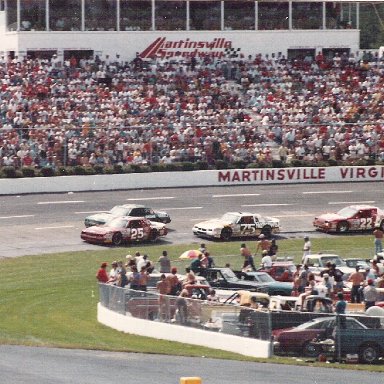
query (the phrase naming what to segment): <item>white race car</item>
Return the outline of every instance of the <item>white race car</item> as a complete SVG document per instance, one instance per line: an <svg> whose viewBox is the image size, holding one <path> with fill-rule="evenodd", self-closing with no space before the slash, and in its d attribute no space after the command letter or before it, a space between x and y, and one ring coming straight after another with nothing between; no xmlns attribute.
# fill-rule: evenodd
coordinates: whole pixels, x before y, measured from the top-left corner
<svg viewBox="0 0 384 384"><path fill-rule="evenodd" d="M279 219L271 217L262 217L261 215L247 212L228 212L218 219L213 219L195 224L192 230L195 236L208 238L219 239L227 241L233 238L255 237L263 234L268 237L279 232L280 232L280 223Z"/></svg>

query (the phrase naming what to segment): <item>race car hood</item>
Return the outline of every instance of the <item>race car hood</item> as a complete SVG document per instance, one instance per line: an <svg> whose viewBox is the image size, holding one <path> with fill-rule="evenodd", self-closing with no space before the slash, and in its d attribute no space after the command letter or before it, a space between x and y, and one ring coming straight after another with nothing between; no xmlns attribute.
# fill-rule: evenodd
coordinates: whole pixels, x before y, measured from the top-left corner
<svg viewBox="0 0 384 384"><path fill-rule="evenodd" d="M226 222L219 219L213 219L205 221L204 221L194 225L203 228L208 228L212 229L213 228L218 228L228 226L230 226L231 222Z"/></svg>
<svg viewBox="0 0 384 384"><path fill-rule="evenodd" d="M107 227L103 226L92 226L83 230L82 233L97 234L104 234L108 232L113 232L114 229L112 228Z"/></svg>
<svg viewBox="0 0 384 384"><path fill-rule="evenodd" d="M317 216L317 220L324 221L324 222L326 221L330 222L332 221L345 220L345 218L344 218L339 215L335 213L325 213L327 214L323 214L318 217Z"/></svg>

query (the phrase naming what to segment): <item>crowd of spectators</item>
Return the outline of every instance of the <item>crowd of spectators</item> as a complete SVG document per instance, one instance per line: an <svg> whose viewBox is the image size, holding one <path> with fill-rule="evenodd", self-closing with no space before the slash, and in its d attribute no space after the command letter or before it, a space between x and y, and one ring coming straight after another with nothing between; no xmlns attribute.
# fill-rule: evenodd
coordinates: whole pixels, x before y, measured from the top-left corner
<svg viewBox="0 0 384 384"><path fill-rule="evenodd" d="M35 167L82 166L86 167L137 164L167 163L183 161L202 161L213 167L218 160L229 162L242 161L246 163L271 163L274 158L286 163L295 159L308 161L313 163L330 160L354 163L358 160L384 160L383 101L384 61L371 54L336 54L332 57L325 57L319 53L313 58L309 56L290 60L281 55L260 55L223 59L206 58L172 62L159 57L149 61L143 61L138 57L130 63L98 58L77 60L73 57L61 63L55 55L49 60L27 58L23 60L0 58L0 166Z"/></svg>

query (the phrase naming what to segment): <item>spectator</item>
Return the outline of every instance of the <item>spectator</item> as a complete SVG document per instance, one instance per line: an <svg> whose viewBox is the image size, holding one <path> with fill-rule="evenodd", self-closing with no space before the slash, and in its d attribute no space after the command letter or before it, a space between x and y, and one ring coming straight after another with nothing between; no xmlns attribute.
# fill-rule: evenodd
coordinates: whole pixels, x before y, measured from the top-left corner
<svg viewBox="0 0 384 384"><path fill-rule="evenodd" d="M262 252L262 256L261 263L263 268L268 269L272 267L272 257L269 255L267 250L263 250Z"/></svg>
<svg viewBox="0 0 384 384"><path fill-rule="evenodd" d="M177 275L177 269L176 267L172 267L171 270L171 274L167 275L166 279L168 283L169 287L169 293L170 295L175 296L181 291L182 287L182 286Z"/></svg>
<svg viewBox="0 0 384 384"><path fill-rule="evenodd" d="M107 283L109 279L108 273L107 273L106 269L108 264L105 262L103 262L100 267L96 275L98 282L103 283Z"/></svg>
<svg viewBox="0 0 384 384"><path fill-rule="evenodd" d="M383 250L382 245L382 241L384 236L384 232L379 228L381 227L375 227L374 231L373 232L374 237L375 255L382 252Z"/></svg>
<svg viewBox="0 0 384 384"><path fill-rule="evenodd" d="M118 263L117 261L113 261L111 264L112 267L110 271L109 272L109 278L107 282L110 284L116 284L118 276Z"/></svg>
<svg viewBox="0 0 384 384"><path fill-rule="evenodd" d="M141 276L141 275L136 266L132 266L131 269L132 272L129 278L130 288L130 289L135 290L140 290L140 286L141 280L140 282Z"/></svg>
<svg viewBox="0 0 384 384"><path fill-rule="evenodd" d="M180 293L176 300L176 304L175 321L179 322L182 324L186 324L188 321L188 307L186 298L189 297L188 290L184 289L180 292Z"/></svg>
<svg viewBox="0 0 384 384"><path fill-rule="evenodd" d="M149 278L149 273L146 266L142 266L142 267L139 274L139 280L138 284L139 286L139 290L143 291L147 291L147 286Z"/></svg>
<svg viewBox="0 0 384 384"><path fill-rule="evenodd" d="M271 242L271 244L268 251L268 255L271 256L273 262L274 261L275 261L277 257L278 247L278 246L275 239L272 239Z"/></svg>
<svg viewBox="0 0 384 384"><path fill-rule="evenodd" d="M311 250L312 246L311 242L308 236L305 236L304 239L303 251L302 262L304 263L306 256L310 255L311 254Z"/></svg>
<svg viewBox="0 0 384 384"><path fill-rule="evenodd" d="M338 316L339 324L341 328L345 329L346 327L346 319L345 315L346 311L347 303L344 299L344 295L342 292L338 292L337 295L338 300L337 301L335 305L335 311Z"/></svg>
<svg viewBox="0 0 384 384"><path fill-rule="evenodd" d="M367 281L367 285L364 287L363 292L364 299L365 305L365 310L375 305L377 298L377 291L374 285L374 280L372 279L368 279Z"/></svg>
<svg viewBox="0 0 384 384"><path fill-rule="evenodd" d="M163 251L158 261L160 265L160 273L170 273L171 271L171 262L168 256L168 255L167 251Z"/></svg>
<svg viewBox="0 0 384 384"><path fill-rule="evenodd" d="M351 273L349 277L348 276L348 281L352 283L351 294L351 303L359 303L361 302L360 291L361 286L363 283L365 279L363 274L358 270L360 270L359 266L356 266L355 271L356 272Z"/></svg>
<svg viewBox="0 0 384 384"><path fill-rule="evenodd" d="M265 236L264 234L260 234L258 238L255 254L257 254L259 250L260 252L267 251L270 249L271 243Z"/></svg>
<svg viewBox="0 0 384 384"><path fill-rule="evenodd" d="M204 267L202 264L202 261L203 255L199 254L197 258L194 259L191 263L190 267L191 271L195 274L200 274Z"/></svg>
<svg viewBox="0 0 384 384"><path fill-rule="evenodd" d="M169 305L169 299L167 296L170 292L170 288L169 281L167 281L166 277L165 273L161 274L160 281L157 282L156 288L159 294L159 317L161 321L165 321L169 320L170 316Z"/></svg>

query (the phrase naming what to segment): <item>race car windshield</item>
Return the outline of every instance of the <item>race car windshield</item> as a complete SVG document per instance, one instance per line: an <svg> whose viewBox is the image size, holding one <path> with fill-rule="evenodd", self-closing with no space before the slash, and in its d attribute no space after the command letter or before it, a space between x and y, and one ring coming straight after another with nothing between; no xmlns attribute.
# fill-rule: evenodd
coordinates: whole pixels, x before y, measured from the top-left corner
<svg viewBox="0 0 384 384"><path fill-rule="evenodd" d="M108 223L108 226L114 228L125 228L127 225L127 220L125 219L120 218L116 218L114 219Z"/></svg>
<svg viewBox="0 0 384 384"><path fill-rule="evenodd" d="M328 256L325 256L321 258L322 265L324 266L328 263L326 262L331 262L331 263L336 265L337 266L344 266L346 265L344 261L338 257L336 256L332 256L326 257Z"/></svg>
<svg viewBox="0 0 384 384"><path fill-rule="evenodd" d="M223 277L227 280L235 280L237 281L238 279L234 272L230 269L228 268L226 268L222 270Z"/></svg>
<svg viewBox="0 0 384 384"><path fill-rule="evenodd" d="M114 206L110 211L111 214L115 216L123 216L127 215L127 209L120 206Z"/></svg>
<svg viewBox="0 0 384 384"><path fill-rule="evenodd" d="M224 214L221 218L221 220L227 222L236 223L239 217L236 215L228 213Z"/></svg>
<svg viewBox="0 0 384 384"><path fill-rule="evenodd" d="M349 207L346 207L337 212L338 215L343 217L344 218L349 218L354 216L357 212L357 210L353 208Z"/></svg>

